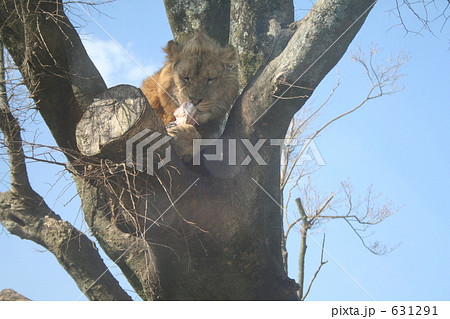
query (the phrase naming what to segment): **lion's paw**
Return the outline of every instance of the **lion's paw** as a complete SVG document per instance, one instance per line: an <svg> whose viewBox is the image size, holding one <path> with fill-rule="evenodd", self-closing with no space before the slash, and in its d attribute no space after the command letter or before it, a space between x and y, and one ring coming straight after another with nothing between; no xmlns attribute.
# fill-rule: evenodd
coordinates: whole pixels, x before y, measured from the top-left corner
<svg viewBox="0 0 450 319"><path fill-rule="evenodd" d="M193 139L200 139L201 135L197 131L193 125L187 124L181 124L183 125L178 125L174 127L169 128L167 131L172 138L171 144L175 152L178 156L182 157L184 161L190 161L193 156Z"/></svg>

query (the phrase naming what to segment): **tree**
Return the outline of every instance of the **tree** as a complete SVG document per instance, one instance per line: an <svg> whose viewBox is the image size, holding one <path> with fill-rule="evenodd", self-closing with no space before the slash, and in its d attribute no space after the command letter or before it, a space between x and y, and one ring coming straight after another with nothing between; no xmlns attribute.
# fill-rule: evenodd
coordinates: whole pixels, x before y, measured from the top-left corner
<svg viewBox="0 0 450 319"><path fill-rule="evenodd" d="M236 0L219 2L206 0L190 1L166 0L165 4L175 39L199 26L222 43L231 42L237 47L239 54L239 70L242 93L235 103L223 135L224 157L234 154L232 146L236 147L236 164L250 158L248 165L227 165L227 161L220 162L204 161L200 169L190 166L173 156L170 164L150 175L127 166L126 142L147 127L165 137L165 129L139 90L126 85L108 89L86 53L76 31L64 12L63 1L25 1L3 1L0 5L1 40L21 72L24 81L39 111L68 161L67 168L73 174L82 203L86 223L108 256L116 262L138 294L146 300L193 299L251 299L296 300L298 288L294 281L288 278L283 266L282 246L283 230L280 185L280 146L268 141L283 139L293 116L300 109L323 78L341 58L376 2L372 0L318 0L304 19L294 22L292 1L283 0ZM87 297L92 300L127 300L131 299L108 271L91 240L48 208L43 198L33 191L28 181L19 124L10 109L3 80L0 125L9 152L11 184L10 191L0 194L0 221L11 233L34 241L51 251ZM151 161L157 164L166 155L160 147ZM249 157L248 147L257 151L264 163Z"/></svg>

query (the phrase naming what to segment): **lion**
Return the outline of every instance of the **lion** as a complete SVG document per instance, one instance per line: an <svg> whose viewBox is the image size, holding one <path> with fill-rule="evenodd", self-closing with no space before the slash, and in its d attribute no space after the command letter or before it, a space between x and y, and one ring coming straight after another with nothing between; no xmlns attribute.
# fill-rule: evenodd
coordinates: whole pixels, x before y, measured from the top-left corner
<svg viewBox="0 0 450 319"><path fill-rule="evenodd" d="M181 43L171 40L164 49L166 53L166 62L162 69L152 76L145 79L142 84L141 89L151 105L166 126L169 135L173 138L172 145L176 153L184 159L192 158L192 141L196 138L213 139L218 138L222 135L228 115L239 90L238 78L234 68L237 62L237 54L235 48L230 44L222 47L202 31ZM179 110L184 107L182 114L188 119L182 122L174 116L180 114Z"/></svg>

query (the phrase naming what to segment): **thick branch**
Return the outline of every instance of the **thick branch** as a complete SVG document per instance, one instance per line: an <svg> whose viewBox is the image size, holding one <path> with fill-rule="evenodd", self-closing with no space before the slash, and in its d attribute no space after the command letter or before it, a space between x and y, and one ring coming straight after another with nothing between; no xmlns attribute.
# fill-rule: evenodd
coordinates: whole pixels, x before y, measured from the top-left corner
<svg viewBox="0 0 450 319"><path fill-rule="evenodd" d="M160 134L165 133L165 129L163 124L149 104L147 100L140 90L131 86L125 85L119 85L104 92L95 98L93 103L87 108L77 127L76 133L78 146L81 153L88 156L101 155L107 158L116 160L120 162L125 161L126 156L125 151L125 141L147 128Z"/></svg>
<svg viewBox="0 0 450 319"><path fill-rule="evenodd" d="M4 53L3 43L0 43L0 129L4 134L5 141L8 152L10 169L10 178L11 190L25 194L29 193L31 189L25 164L25 158L22 146L22 140L20 134L20 127L18 122L11 112L9 108L6 86Z"/></svg>
<svg viewBox="0 0 450 319"><path fill-rule="evenodd" d="M94 287L85 294L90 300L127 300L131 299L119 285L115 278L110 274L102 260L93 242L85 235L67 222L61 220L61 218L48 208L42 197L33 191L29 182L20 132L20 127L17 120L10 111L6 90L3 54L3 46L0 47L0 128L4 135L9 156L10 170L11 190L5 193L0 193L0 223L13 234L25 239L31 240L52 252L62 266L74 280L81 290L85 291L88 285ZM105 276L97 281L98 277L105 272Z"/></svg>
<svg viewBox="0 0 450 319"><path fill-rule="evenodd" d="M75 126L82 114L82 109L92 102L93 97L107 88L97 70L87 55L78 35L63 11L63 6L61 0L44 1L32 0L30 1L3 1L0 5L0 36L19 69L32 96L37 105L42 116L60 147L75 149Z"/></svg>
<svg viewBox="0 0 450 319"><path fill-rule="evenodd" d="M198 30L203 30L211 37L217 40L223 46L228 43L228 39L230 24L230 0L223 0L219 1L215 0L164 0L167 14L171 28L175 38L179 40L188 35Z"/></svg>
<svg viewBox="0 0 450 319"><path fill-rule="evenodd" d="M294 8L292 0L232 0L231 4L230 43L234 45L238 50L239 64L239 79L242 88L262 65L266 63L272 52L275 38L279 36L283 28L285 28L294 21Z"/></svg>
<svg viewBox="0 0 450 319"><path fill-rule="evenodd" d="M67 272L74 280L81 291L85 292L88 286L93 287L84 294L91 300L131 300L127 293L122 289L117 281L111 274L101 258L95 245L88 237L50 210L41 197L36 193L28 197L10 191L0 194L0 222L11 233L23 239L31 240L49 250ZM98 280L97 279L105 272L103 276Z"/></svg>
<svg viewBox="0 0 450 319"><path fill-rule="evenodd" d="M297 29L282 53L272 60L250 84L236 104L229 119L229 126L225 132L239 132L243 135L272 136L284 136L292 117L301 107L324 77L338 62L361 27L365 19L376 1L372 0L319 0L304 19L297 23Z"/></svg>
<svg viewBox="0 0 450 319"><path fill-rule="evenodd" d="M28 180L19 128L16 120L9 111L2 107L0 119L2 130L6 138L11 168L11 190L5 193L0 193L0 223L13 234L25 239L31 240L52 252L62 266L74 280L81 290L85 291L87 287L92 285L94 287L85 294L90 300L127 300L131 299L119 285L115 278L110 274L102 260L93 242L85 235L67 222L61 220L61 218L48 208L42 197L33 191ZM105 275L97 281L98 276L105 272ZM6 125L3 124L7 118Z"/></svg>

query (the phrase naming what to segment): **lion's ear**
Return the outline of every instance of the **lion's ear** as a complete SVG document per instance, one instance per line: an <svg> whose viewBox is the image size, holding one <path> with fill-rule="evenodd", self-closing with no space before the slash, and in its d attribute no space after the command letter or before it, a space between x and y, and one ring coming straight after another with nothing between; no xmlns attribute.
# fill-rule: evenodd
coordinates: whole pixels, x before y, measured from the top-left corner
<svg viewBox="0 0 450 319"><path fill-rule="evenodd" d="M222 63L226 64L227 65L232 65L237 64L237 54L236 50L233 45L229 44L227 44L221 51L221 57Z"/></svg>
<svg viewBox="0 0 450 319"><path fill-rule="evenodd" d="M176 63L180 58L180 54L182 49L181 44L173 40L172 40L168 42L166 46L163 50L166 52L167 56L167 61L172 63Z"/></svg>

